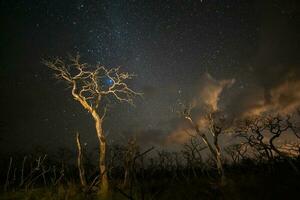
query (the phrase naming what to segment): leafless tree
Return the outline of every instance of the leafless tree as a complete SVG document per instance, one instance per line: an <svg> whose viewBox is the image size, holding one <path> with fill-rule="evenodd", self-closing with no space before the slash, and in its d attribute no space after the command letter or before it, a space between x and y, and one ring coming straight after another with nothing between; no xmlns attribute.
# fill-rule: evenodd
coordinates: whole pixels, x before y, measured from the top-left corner
<svg viewBox="0 0 300 200"><path fill-rule="evenodd" d="M120 188L116 186L115 185L115 189L119 191L123 196L129 199L134 200L134 186L139 189L141 197L137 198L140 199L145 199L144 172L144 166L143 162L144 158L148 153L154 149L154 147L152 147L146 150L141 153L135 139L129 139L125 152L126 156L125 155L124 165L125 175L123 183L123 186L129 187L129 192L127 193ZM138 159L140 164L138 167L137 163ZM138 173L141 177L140 179L137 177Z"/></svg>
<svg viewBox="0 0 300 200"><path fill-rule="evenodd" d="M278 155L287 160L293 169L298 173L299 173L299 171L295 165L293 163L290 158L290 155L285 152L279 150L279 148L277 148L275 144L275 140L281 136L283 134L287 134L290 129L298 138L298 133L296 130L296 128L291 121L291 117L290 116L282 117L278 115L276 116L271 116L267 118L266 123L267 130L272 134L271 138L269 140L269 144L272 150L278 154Z"/></svg>
<svg viewBox="0 0 300 200"><path fill-rule="evenodd" d="M299 139L299 130L294 124L291 119L291 116L287 116L283 117L279 115L274 116L273 114L268 116L258 116L248 119L244 120L239 127L237 132L239 137L244 138L246 143L251 147L257 151L261 156L261 158L265 158L268 160L274 159L276 156L287 160L293 169L297 172L300 172L297 168L293 163L290 158L289 154L285 152L280 150L275 143L276 139L277 139L281 136L289 133L294 135Z"/></svg>
<svg viewBox="0 0 300 200"><path fill-rule="evenodd" d="M109 144L108 157L108 176L109 174L112 178L116 172L120 172L123 166L123 161L125 157L125 146L123 145L111 143Z"/></svg>
<svg viewBox="0 0 300 200"><path fill-rule="evenodd" d="M78 56L72 57L70 56L69 60L65 62L65 61L58 58L51 60L45 60L44 64L54 71L56 78L65 81L70 87L73 98L81 104L81 106L89 112L94 119L97 136L99 143L99 152L100 186L100 192L105 195L108 193L108 181L106 165L106 152L107 144L105 135L103 129L103 121L106 115L107 107L109 100L115 100L119 102L126 102L132 105L134 97L141 94L136 92L129 87L126 82L134 77L134 74L130 74L126 72L121 72L119 67L108 69L102 65L91 66L86 63L81 63L79 54Z"/></svg>
<svg viewBox="0 0 300 200"><path fill-rule="evenodd" d="M206 117L208 124L206 128L208 128L208 131L204 131L200 129L199 125L196 120L192 116L191 111L192 109L193 108L189 107L184 109L184 111L180 113L184 118L188 120L190 124L193 128L196 133L196 135L200 137L211 153L215 161L218 171L219 174L221 178L221 182L224 183L225 179L221 156L221 149L219 145L219 136L224 133L228 131L223 128L223 119L221 116L217 121L217 118L214 112L209 112ZM209 141L208 136L205 134L211 134L212 138L213 138L213 142Z"/></svg>
<svg viewBox="0 0 300 200"><path fill-rule="evenodd" d="M25 189L26 191L34 186L34 185L42 183L46 186L50 184L54 186L61 182L64 177L64 168L63 164L59 170L55 165L49 165L47 158L47 154L43 155L39 155L38 157L27 156L23 156L22 163L19 167L17 158L10 157L9 163L4 189L6 191L9 189Z"/></svg>
<svg viewBox="0 0 300 200"><path fill-rule="evenodd" d="M227 154L231 157L232 161L234 164L238 164L241 160L246 159L247 155L248 149L249 146L244 142L240 142L242 143L233 144L228 146L224 149Z"/></svg>
<svg viewBox="0 0 300 200"><path fill-rule="evenodd" d="M83 164L83 160L82 147L79 133L76 133L76 141L78 153L77 156L77 164L79 172L80 181L83 188L85 189L87 185L87 183L85 173L85 169Z"/></svg>
<svg viewBox="0 0 300 200"><path fill-rule="evenodd" d="M207 148L207 146L203 146L202 142L200 141L199 141L198 137L196 137L192 135L192 136L189 141L183 145L183 150L181 151L183 155L183 156L186 160L186 163L187 167L191 169L193 173L194 176L197 176L196 172L196 168L203 167L200 165L203 165L203 159L201 153L201 152Z"/></svg>
<svg viewBox="0 0 300 200"><path fill-rule="evenodd" d="M269 144L266 142L267 140L265 133L266 133L266 118L257 116L249 118L248 118L241 121L237 124L236 131L238 137L243 138L244 142L250 147L256 151L254 152L258 155L257 158L262 161L266 159L269 160L273 158L273 153L271 148Z"/></svg>
<svg viewBox="0 0 300 200"><path fill-rule="evenodd" d="M134 159L138 152L139 152L139 148L136 141L136 138L130 138L128 142L128 143L125 148L124 165L124 177L123 186L126 187L129 185L129 181L131 180L132 173L133 173L132 171L134 167L133 165L134 163Z"/></svg>

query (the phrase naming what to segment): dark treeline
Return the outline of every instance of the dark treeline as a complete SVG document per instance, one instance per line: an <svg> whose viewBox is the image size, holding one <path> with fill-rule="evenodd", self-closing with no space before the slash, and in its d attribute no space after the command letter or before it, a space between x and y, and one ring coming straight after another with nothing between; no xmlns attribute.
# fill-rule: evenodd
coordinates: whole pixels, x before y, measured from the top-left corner
<svg viewBox="0 0 300 200"><path fill-rule="evenodd" d="M223 173L221 178L215 158L209 151L199 135L193 135L187 143L183 144L181 150L175 152L160 150L154 148L142 149L134 138L129 139L126 144L114 144L108 145L107 158L107 172L110 183L110 199L117 199L245 199L263 199L286 198L297 195L299 186L300 152L299 143L287 144L275 143L286 134L294 135L299 139L299 130L291 117L271 116L245 120L236 124L233 137L237 142L220 149ZM87 151L78 140L78 147L77 151L66 150L62 149L55 154L49 155L41 149L37 149L30 154L22 154L7 156L2 155L1 169L1 188L4 199L42 199L93 199L98 197L99 173L95 156Z"/></svg>

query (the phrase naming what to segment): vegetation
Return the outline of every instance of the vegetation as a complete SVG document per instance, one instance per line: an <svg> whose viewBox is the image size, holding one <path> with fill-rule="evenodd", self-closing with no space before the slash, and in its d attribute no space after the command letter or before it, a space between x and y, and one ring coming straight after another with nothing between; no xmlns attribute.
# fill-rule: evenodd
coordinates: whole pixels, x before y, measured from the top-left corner
<svg viewBox="0 0 300 200"><path fill-rule="evenodd" d="M206 156L204 145L200 141L192 137L189 143L185 143L181 151L175 152L159 151L152 148L141 151L135 139L129 139L128 144L118 145L109 145L107 157L107 173L110 184L108 199L239 199L258 199L291 198L299 193L299 175L296 169L300 168L299 146L294 145L289 149L299 156L275 154L270 145L258 143L254 144L247 140L242 140L241 145L234 144L225 148L222 161L223 170L226 175L225 184L221 179L213 156ZM54 160L54 156L48 156L41 152L37 152L33 155L22 155L0 159L5 161L1 167L1 179L2 191L0 199L104 199L98 196L99 173L95 164L88 159L90 157L87 152L83 152L83 166L79 165L75 159L71 160L71 157L75 157L75 152L67 157ZM80 172L80 167L85 167L85 174L86 184L82 186ZM246 138L239 130L236 137ZM273 156L268 155L263 147L267 148ZM252 138L250 134L247 139Z"/></svg>
<svg viewBox="0 0 300 200"><path fill-rule="evenodd" d="M90 66L86 63L81 63L79 54L75 57L70 56L68 63L58 58L50 61L44 61L45 65L54 71L56 78L64 81L71 87L71 94L75 100L79 102L82 107L90 113L94 120L96 132L99 143L99 166L100 172L99 176L100 186L100 191L103 197L106 197L108 192L108 181L106 165L106 152L107 144L103 128L103 121L106 115L108 101L115 100L123 102L133 103L133 97L140 94L130 89L126 83L127 79L132 79L133 75L128 73L120 72L118 68L107 69L106 67L98 65L94 67ZM86 185L85 180L82 176L83 168L80 168L81 184ZM80 162L79 158L78 162Z"/></svg>
<svg viewBox="0 0 300 200"><path fill-rule="evenodd" d="M189 134L190 140L177 151L173 152L154 148L142 149L135 138L129 139L127 144L108 144L102 127L104 118L111 101L133 103L133 98L141 94L127 87L126 80L133 78L132 74L120 72L119 68L108 69L102 66L92 67L79 62L79 56L69 58L68 63L58 59L51 61L45 61L46 65L53 70L57 78L65 81L71 87L71 94L91 115L94 120L96 133L99 143L99 163L94 161L87 150L82 146L79 132L74 139L78 150L62 151L56 156L47 154L43 151L37 151L30 154L2 156L0 183L2 190L0 199L96 199L128 199L133 200L168 199L273 199L281 198L288 199L299 193L300 146L300 140L299 112L292 115L265 115L228 119L216 108L211 110L204 116L195 115L193 108L184 106L183 111L179 112L181 117L189 122L190 129L185 131ZM230 138L230 143L224 146L219 143L221 135ZM295 143L286 143L282 140L288 136L295 139Z"/></svg>

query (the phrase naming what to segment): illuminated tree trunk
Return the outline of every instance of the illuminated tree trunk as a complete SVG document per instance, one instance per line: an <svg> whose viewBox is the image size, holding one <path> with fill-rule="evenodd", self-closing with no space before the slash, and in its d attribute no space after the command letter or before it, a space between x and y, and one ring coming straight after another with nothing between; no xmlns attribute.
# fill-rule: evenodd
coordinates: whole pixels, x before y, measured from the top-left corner
<svg viewBox="0 0 300 200"><path fill-rule="evenodd" d="M99 160L100 178L100 191L101 195L105 197L106 196L108 195L108 180L106 166L106 140L104 134L103 135L102 122L103 122L99 115L98 115L96 111L93 111L92 114L95 121L95 125L98 139L99 143Z"/></svg>
<svg viewBox="0 0 300 200"><path fill-rule="evenodd" d="M130 89L126 83L126 80L131 79L135 75L124 72L120 72L118 68L107 69L103 66L89 67L88 63L80 63L80 56L78 55L74 57L70 57L68 63L59 59L55 59L51 61L44 61L44 64L54 71L57 78L66 81L72 88L72 95L76 101L79 101L82 106L91 114L95 122L95 125L97 136L99 143L99 158L100 180L100 193L104 200L108 193L109 187L106 166L106 141L105 136L103 133L102 125L106 112L106 103L101 101L104 96L112 98L120 102L126 102L132 104L134 96L142 94L137 93ZM109 80L109 85L105 84L100 80ZM104 110L98 109L99 105Z"/></svg>
<svg viewBox="0 0 300 200"><path fill-rule="evenodd" d="M221 150L220 146L218 142L218 138L219 134L214 133L213 138L214 136L214 144L216 148L215 149L215 153L216 161L218 169L219 175L221 176L222 182L222 184L225 180L224 172L221 158Z"/></svg>
<svg viewBox="0 0 300 200"><path fill-rule="evenodd" d="M123 186L125 187L129 185L129 170L127 167L125 170L124 177Z"/></svg>
<svg viewBox="0 0 300 200"><path fill-rule="evenodd" d="M83 164L83 158L81 145L79 133L77 133L76 136L77 149L78 149L77 163L79 172L80 180L82 187L85 189L87 185L85 174L85 170Z"/></svg>
<svg viewBox="0 0 300 200"><path fill-rule="evenodd" d="M219 150L216 150L215 154L216 164L217 164L218 172L221 177L221 184L225 184L225 177L223 167L221 158L221 154Z"/></svg>
<svg viewBox="0 0 300 200"><path fill-rule="evenodd" d="M218 172L221 177L222 183L225 178L224 175L223 167L221 159L221 155L220 150L218 143L215 143L216 148L213 147L210 143L207 138L204 134L200 134L201 137L204 142L205 142L213 156L215 160L217 166ZM201 131L197 131L199 135L200 132ZM197 128L196 130L198 130Z"/></svg>

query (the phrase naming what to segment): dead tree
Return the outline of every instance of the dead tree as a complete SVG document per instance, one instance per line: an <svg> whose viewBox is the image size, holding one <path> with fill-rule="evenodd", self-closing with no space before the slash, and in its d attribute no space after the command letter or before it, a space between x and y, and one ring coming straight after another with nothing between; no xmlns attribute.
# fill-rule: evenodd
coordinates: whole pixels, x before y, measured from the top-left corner
<svg viewBox="0 0 300 200"><path fill-rule="evenodd" d="M201 167L202 170L203 160L201 153L201 152L207 148L207 146L203 146L202 142L200 141L199 141L198 137L197 137L190 135L192 136L189 142L185 143L183 146L183 150L181 151L183 155L183 156L186 160L186 164L188 168L192 170L193 174L195 177L197 176L196 169Z"/></svg>
<svg viewBox="0 0 300 200"><path fill-rule="evenodd" d="M132 139L129 139L128 143L125 148L124 165L124 177L123 186L126 187L129 185L129 181L131 180L132 173L133 173L132 171L134 167L133 165L134 163L134 159L138 152L139 152L139 148L136 142L136 139L134 138L130 138Z"/></svg>
<svg viewBox="0 0 300 200"><path fill-rule="evenodd" d="M269 140L269 144L272 150L277 153L280 157L284 158L291 166L295 171L295 172L299 173L299 171L290 158L290 155L285 152L279 150L279 148L277 148L275 144L275 140L281 136L282 134L286 134L290 129L298 138L298 132L295 132L296 129L291 121L291 117L289 116L288 116L285 118L281 117L278 115L279 116L272 117L272 116L267 118L266 125L267 129L272 135L270 139Z"/></svg>
<svg viewBox="0 0 300 200"><path fill-rule="evenodd" d="M265 121L266 119L262 117L257 116L255 117L249 118L242 121L237 125L235 132L237 133L237 137L239 137L243 139L244 143L253 149L258 156L259 161L269 160L273 159L273 154L272 150L270 146L266 141L267 141L266 135L266 123Z"/></svg>
<svg viewBox="0 0 300 200"><path fill-rule="evenodd" d="M73 98L80 103L82 107L88 111L94 119L97 137L99 142L99 158L100 180L100 192L106 195L108 191L108 181L106 165L106 152L107 144L105 135L103 129L103 121L106 115L107 106L111 100L133 104L133 99L135 96L141 94L131 90L125 81L132 79L134 75L126 72L121 72L119 67L108 69L102 65L91 66L85 63L80 63L80 56L78 55L75 57L70 57L67 62L57 58L49 61L48 60L44 61L44 64L54 71L56 78L65 81L70 87Z"/></svg>
<svg viewBox="0 0 300 200"><path fill-rule="evenodd" d="M234 164L238 164L241 160L243 160L247 158L246 155L248 151L248 147L247 143L241 142L242 143L234 144L230 145L225 148L225 152L230 156L232 161Z"/></svg>
<svg viewBox="0 0 300 200"><path fill-rule="evenodd" d="M77 156L77 162L79 173L80 181L83 188L85 189L87 185L85 173L85 169L83 164L83 160L82 147L81 145L80 136L78 132L76 135L76 141L78 153Z"/></svg>
<svg viewBox="0 0 300 200"><path fill-rule="evenodd" d="M216 119L214 117L212 113L211 113L206 117L208 118L209 126L208 131L209 129L209 131L213 137L213 142L215 149L214 147L214 152L213 154L216 160L216 162L219 174L221 175L222 179L224 179L224 172L221 157L221 149L219 143L219 138L220 134L224 133L223 126L222 128L221 124L216 123Z"/></svg>
<svg viewBox="0 0 300 200"><path fill-rule="evenodd" d="M283 135L290 133L295 134L296 137L299 138L299 134L298 129L292 122L290 116L282 117L278 115L274 116L270 115L271 116L260 116L245 120L242 124L237 132L239 137L244 138L246 143L253 148L260 154L262 158L267 158L267 160L272 160L276 158L282 158L286 160L297 173L299 173L299 171L290 158L290 155L285 152L280 150L275 143L276 139ZM266 135L269 134L270 136Z"/></svg>
<svg viewBox="0 0 300 200"><path fill-rule="evenodd" d="M220 135L224 133L225 131L220 124L217 123L215 117L213 113L209 113L206 118L208 122L208 131L211 135L213 138L213 142L209 141L208 137L207 137L206 133L207 132L200 129L199 125L195 119L193 119L191 112L191 108L185 108L184 112L181 113L184 118L188 120L190 124L193 128L196 133L196 135L200 137L204 143L208 148L212 155L216 164L218 172L221 178L221 180L222 184L225 180L225 177L222 163L221 154L221 149L219 145L219 141L218 140Z"/></svg>
<svg viewBox="0 0 300 200"><path fill-rule="evenodd" d="M130 164L129 169L130 173L129 173L126 181L126 185L128 182L129 189L129 193L127 193L120 188L116 186L115 187L116 190L120 192L123 196L129 199L134 200L135 198L133 197L134 187L136 184L136 187L140 189L141 197L138 199L145 199L145 193L143 180L145 179L144 174L144 167L143 163L140 167L141 167L140 171L139 171L142 178L141 182L137 176L138 172L138 171L136 163L138 159L144 160L143 159L143 157L155 148L153 147L152 147L146 150L141 153L138 150L137 145L135 140L129 140L129 149L134 148L133 152L134 151L133 153L132 150L127 150L131 152L130 155ZM125 179L124 182L125 184Z"/></svg>

